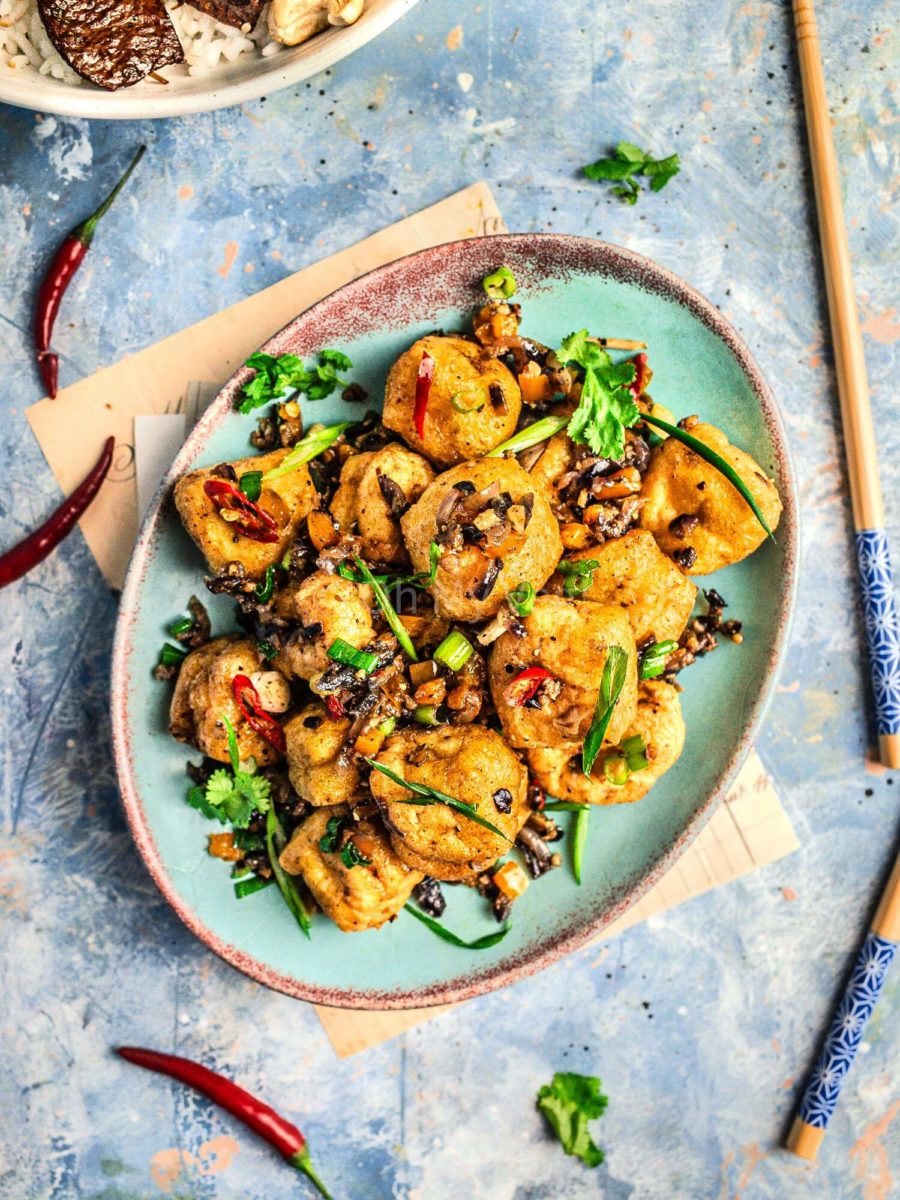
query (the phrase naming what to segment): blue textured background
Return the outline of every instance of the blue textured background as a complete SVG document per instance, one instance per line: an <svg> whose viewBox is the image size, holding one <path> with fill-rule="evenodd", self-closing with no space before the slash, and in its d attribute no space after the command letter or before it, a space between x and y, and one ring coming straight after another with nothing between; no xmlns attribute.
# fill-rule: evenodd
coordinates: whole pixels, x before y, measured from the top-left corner
<svg viewBox="0 0 900 1200"><path fill-rule="evenodd" d="M900 1104L895 978L887 986L814 1171L776 1148L898 834L898 784L864 762L870 733L841 450L787 5L765 2L658 0L619 4L425 0L400 24L327 75L249 106L160 125L92 124L0 108L0 351L4 374L0 545L10 545L52 508L59 495L22 415L39 393L26 336L36 282L52 248L142 139L152 151L79 277L56 335L65 380L90 372L482 176L492 183L509 226L599 235L651 255L708 293L740 329L782 400L794 448L804 513L803 575L791 652L759 745L804 843L799 854L567 961L517 988L471 1003L360 1058L337 1062L311 1009L253 985L201 948L162 903L130 843L115 793L105 706L114 605L78 535L28 579L0 594L3 696L0 991L0 1193L13 1199L213 1197L253 1200L303 1192L265 1148L192 1096L110 1059L108 1046L123 1040L168 1047L223 1065L303 1122L337 1198L528 1200L833 1197L884 1200L900 1189ZM900 327L897 315L897 57L890 3L824 4L820 17L895 555L900 558L900 432L891 392ZM560 1155L531 1106L535 1089L561 1067L600 1073L612 1100L597 1134L609 1157L595 1173ZM683 156L684 170L664 193L627 209L576 170L621 137ZM229 241L239 245L231 271L221 271Z"/></svg>

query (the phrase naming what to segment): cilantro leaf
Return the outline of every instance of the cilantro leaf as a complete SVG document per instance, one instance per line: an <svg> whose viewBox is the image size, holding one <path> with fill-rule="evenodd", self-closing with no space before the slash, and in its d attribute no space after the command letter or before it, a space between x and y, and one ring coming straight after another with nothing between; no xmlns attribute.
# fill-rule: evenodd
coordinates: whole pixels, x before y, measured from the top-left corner
<svg viewBox="0 0 900 1200"><path fill-rule="evenodd" d="M254 369L257 374L242 388L242 396L237 406L240 412L246 413L268 402L293 393L306 393L310 400L322 399L332 394L337 386L348 386L336 373L352 369L352 363L346 354L338 350L326 349L319 353L317 367L307 368L295 354L285 354L277 357L261 352L253 353L244 364Z"/></svg>
<svg viewBox="0 0 900 1200"><path fill-rule="evenodd" d="M192 787L187 791L186 801L193 808L201 812L204 817L211 820L218 820L223 824L227 821L222 811L210 803L206 796L206 791L203 786L197 785Z"/></svg>
<svg viewBox="0 0 900 1200"><path fill-rule="evenodd" d="M346 354L337 350L329 349L323 349L319 355L320 363L324 365L329 364L338 370L345 371L352 369L352 362Z"/></svg>
<svg viewBox="0 0 900 1200"><path fill-rule="evenodd" d="M236 736L229 720L225 716L224 721L227 731L231 772L223 766L212 773L204 786L193 786L187 793L187 803L209 819L219 820L222 824L231 823L235 829L245 829L249 825L254 813L265 814L271 806L271 785L268 779L240 766Z"/></svg>
<svg viewBox="0 0 900 1200"><path fill-rule="evenodd" d="M601 1091L601 1079L574 1073L555 1073L552 1083L542 1087L537 1094L537 1106L558 1137L566 1154L579 1158L586 1166L594 1168L604 1161L604 1152L593 1142L587 1127L587 1122L602 1116L609 1100Z"/></svg>
<svg viewBox="0 0 900 1200"><path fill-rule="evenodd" d="M614 364L608 353L595 343L588 340L588 330L581 330L565 338L557 354L561 364L575 362L585 370L580 402L566 429L574 442L589 445L594 453L614 461L621 459L624 453L625 429L637 421L641 413L629 388L635 377L635 366L630 362Z"/></svg>
<svg viewBox="0 0 900 1200"><path fill-rule="evenodd" d="M583 172L588 179L618 182L619 186L612 188L613 194L632 205L636 203L642 189L636 177L640 175L650 179L650 190L659 193L680 170L680 157L676 154L655 160L650 153L629 142L620 141L612 154L584 167Z"/></svg>

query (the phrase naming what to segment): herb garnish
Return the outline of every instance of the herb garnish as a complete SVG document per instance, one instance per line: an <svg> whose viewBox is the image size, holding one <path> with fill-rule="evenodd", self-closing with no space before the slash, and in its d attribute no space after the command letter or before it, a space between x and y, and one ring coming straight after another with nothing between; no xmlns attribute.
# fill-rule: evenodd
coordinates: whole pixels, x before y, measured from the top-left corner
<svg viewBox="0 0 900 1200"><path fill-rule="evenodd" d="M333 817L328 819L325 833L319 841L319 848L325 853L339 853L343 865L349 869L361 865L365 866L371 865L371 861L365 857L353 841L349 838L342 847L341 840L343 830L346 824L346 817Z"/></svg>
<svg viewBox="0 0 900 1200"><path fill-rule="evenodd" d="M339 422L334 425L315 430L297 442L280 464L266 472L262 478L264 482L269 482L288 473L297 467L310 461L328 449L354 422Z"/></svg>
<svg viewBox="0 0 900 1200"><path fill-rule="evenodd" d="M615 461L620 460L624 454L625 428L635 424L641 414L629 386L635 381L636 369L632 361L614 364L609 354L590 338L588 331L583 329L568 335L557 353L561 364L576 363L585 371L580 402L568 425L568 432L573 442L589 445L594 454Z"/></svg>
<svg viewBox="0 0 900 1200"><path fill-rule="evenodd" d="M641 175L650 179L649 190L659 193L680 170L680 160L678 154L674 154L661 159L654 159L651 154L628 142L620 141L611 157L604 157L583 168L585 176L593 180L616 181L621 185L612 189L613 193L631 205L635 204L642 189L635 176Z"/></svg>
<svg viewBox="0 0 900 1200"><path fill-rule="evenodd" d="M280 864L279 857L287 841L286 837L273 807L266 813L266 844L269 861L276 882L286 904L306 937L310 937L311 919L295 882Z"/></svg>
<svg viewBox="0 0 900 1200"><path fill-rule="evenodd" d="M223 824L230 822L236 829L246 829L254 813L266 814L271 806L271 786L268 779L255 773L255 769L241 769L235 730L228 718L223 715L222 719L227 731L231 773L225 768L221 768L212 773L205 785L197 785L190 788L187 794L187 803L209 819L217 819Z"/></svg>
<svg viewBox="0 0 900 1200"><path fill-rule="evenodd" d="M572 846L572 866L574 879L577 885L581 886L582 867L584 850L587 840L590 812L588 808L582 808L577 813L573 826L571 848Z"/></svg>
<svg viewBox="0 0 900 1200"><path fill-rule="evenodd" d="M626 681L628 658L626 651L617 645L609 647L602 674L598 698L592 723L584 742L582 754L582 766L585 776L589 778L592 768L604 739L616 705Z"/></svg>
<svg viewBox="0 0 900 1200"><path fill-rule="evenodd" d="M499 943L511 929L511 923L507 921L502 925L500 929L472 941L466 941L445 928L442 924L417 909L410 904L406 904L403 908L445 941L460 948L475 950L488 949Z"/></svg>
<svg viewBox="0 0 900 1200"><path fill-rule="evenodd" d="M489 299L496 301L509 299L516 293L516 281L510 269L504 265L484 278L482 285L485 292Z"/></svg>
<svg viewBox="0 0 900 1200"><path fill-rule="evenodd" d="M487 458L500 457L507 452L518 453L549 439L562 430L569 422L569 418L565 416L547 416L527 426L483 456Z"/></svg>
<svg viewBox="0 0 900 1200"><path fill-rule="evenodd" d="M266 569L263 580L258 583L254 589L254 593L260 604L266 604L271 598L274 590L275 566L270 564Z"/></svg>
<svg viewBox="0 0 900 1200"><path fill-rule="evenodd" d="M608 1097L601 1092L601 1082L599 1078L568 1072L554 1074L553 1082L540 1088L537 1097L537 1106L556 1134L566 1154L579 1158L588 1167L596 1167L604 1161L604 1152L593 1142L587 1127L588 1122L602 1116L608 1104Z"/></svg>
<svg viewBox="0 0 900 1200"><path fill-rule="evenodd" d="M530 614L533 608L536 596L535 588L529 581L522 581L507 596L507 600L514 611L519 617L524 618Z"/></svg>
<svg viewBox="0 0 900 1200"><path fill-rule="evenodd" d="M261 471L250 471L242 474L238 481L238 488L249 500L254 502L258 500L261 493L261 488L263 475Z"/></svg>
<svg viewBox="0 0 900 1200"><path fill-rule="evenodd" d="M600 564L596 559L578 560L568 560L562 559L557 566L557 572L564 577L564 596L573 598L585 592L591 585L593 581L593 574Z"/></svg>
<svg viewBox="0 0 900 1200"><path fill-rule="evenodd" d="M318 354L318 365L307 368L295 354L285 354L277 357L261 352L253 353L244 364L257 372L242 390L242 397L237 404L238 412L247 413L272 400L284 398L289 394L305 393L310 400L322 399L330 395L339 386L346 388L347 384L336 372L352 369L352 361L340 351L325 349Z"/></svg>
<svg viewBox="0 0 900 1200"><path fill-rule="evenodd" d="M396 637L401 647L413 662L418 661L418 657L410 636L389 599L382 585L363 562L358 555L354 555L354 561L364 581L372 588L376 601L384 616L388 625Z"/></svg>
<svg viewBox="0 0 900 1200"><path fill-rule="evenodd" d="M328 657L334 661L361 671L366 675L371 674L377 666L379 659L377 654L370 651L359 650L341 638L336 638L328 648L327 653Z"/></svg>
<svg viewBox="0 0 900 1200"><path fill-rule="evenodd" d="M478 813L474 805L461 801L427 785L405 779L386 766L371 758L364 758L371 767L383 774L393 782L413 793L417 799L402 800L398 803L426 806L441 804L451 808L500 837L511 845L512 841L502 830Z"/></svg>
<svg viewBox="0 0 900 1200"><path fill-rule="evenodd" d="M660 642L652 642L641 654L639 677L643 680L655 678L664 673L668 656L677 648L677 643L671 639Z"/></svg>

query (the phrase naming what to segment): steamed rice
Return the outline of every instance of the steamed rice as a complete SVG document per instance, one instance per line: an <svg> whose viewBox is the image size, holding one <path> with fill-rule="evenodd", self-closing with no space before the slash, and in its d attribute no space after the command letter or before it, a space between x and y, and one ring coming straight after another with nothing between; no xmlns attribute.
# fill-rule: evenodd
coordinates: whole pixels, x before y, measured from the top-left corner
<svg viewBox="0 0 900 1200"><path fill-rule="evenodd" d="M269 39L266 6L253 30L225 25L177 0L165 0L184 50L184 65L163 69L168 76L186 70L190 76L203 76L250 53L268 57L284 50L283 45ZM0 0L0 69L32 70L70 84L82 84L82 80L68 65L53 46L41 22L37 9L37 0Z"/></svg>

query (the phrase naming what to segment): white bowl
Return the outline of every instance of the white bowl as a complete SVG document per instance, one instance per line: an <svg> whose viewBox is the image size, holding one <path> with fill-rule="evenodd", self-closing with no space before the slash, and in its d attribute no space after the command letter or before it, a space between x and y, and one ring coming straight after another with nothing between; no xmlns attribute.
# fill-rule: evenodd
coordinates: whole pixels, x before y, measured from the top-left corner
<svg viewBox="0 0 900 1200"><path fill-rule="evenodd" d="M268 58L256 53L243 55L234 63L222 65L206 76L190 76L185 68L173 67L166 70L167 86L149 79L115 92L107 92L85 81L74 86L29 69L20 70L0 69L0 102L48 113L98 119L137 119L170 117L213 110L259 98L320 72L372 40L415 5L416 0L368 0L362 17L350 27L330 28L294 49L287 48Z"/></svg>

